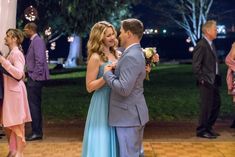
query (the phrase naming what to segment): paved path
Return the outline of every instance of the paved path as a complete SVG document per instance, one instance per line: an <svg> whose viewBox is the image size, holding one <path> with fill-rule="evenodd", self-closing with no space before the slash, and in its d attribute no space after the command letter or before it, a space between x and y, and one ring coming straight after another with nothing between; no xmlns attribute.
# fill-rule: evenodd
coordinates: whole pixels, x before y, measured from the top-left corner
<svg viewBox="0 0 235 157"><path fill-rule="evenodd" d="M186 123L179 122L150 123L147 126L145 132L144 143L145 157L235 157L235 129L229 129L229 122L221 121L216 124L215 129L222 135L216 139L212 140L204 139L195 137L195 123L188 122ZM81 157L82 142L82 138L84 126L84 123L72 123L68 124L59 125L55 124L46 124L45 129L45 136L43 141L28 142L27 146L25 150L25 157ZM7 146L6 139L4 138L0 140L0 157L6 157L7 151Z"/></svg>

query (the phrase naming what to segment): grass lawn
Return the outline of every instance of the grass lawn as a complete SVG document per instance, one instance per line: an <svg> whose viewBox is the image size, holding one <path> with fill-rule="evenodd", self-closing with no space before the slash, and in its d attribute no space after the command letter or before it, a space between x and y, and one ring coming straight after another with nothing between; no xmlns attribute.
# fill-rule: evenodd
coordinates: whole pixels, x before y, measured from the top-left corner
<svg viewBox="0 0 235 157"><path fill-rule="evenodd" d="M162 120L166 121L175 120L195 120L198 116L198 90L195 84L195 79L192 72L192 66L189 64L161 64L152 70L150 77L150 81L145 81L145 92L144 92L149 109L150 117L151 120ZM85 85L85 69L81 69L80 71L67 74L60 74L52 75L51 79L43 90L43 109L44 117L49 120L63 120L74 119L85 120L87 113L91 96L86 90ZM221 70L223 78L223 84L221 88L221 94L222 102L220 118L227 118L231 116L232 112L231 98L227 94L225 78L226 79L226 65L221 65Z"/></svg>

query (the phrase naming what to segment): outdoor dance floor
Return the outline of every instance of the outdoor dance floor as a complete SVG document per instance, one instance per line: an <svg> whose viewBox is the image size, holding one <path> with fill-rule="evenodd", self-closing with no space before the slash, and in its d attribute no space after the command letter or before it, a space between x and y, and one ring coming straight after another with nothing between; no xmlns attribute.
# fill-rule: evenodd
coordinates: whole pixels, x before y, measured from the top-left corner
<svg viewBox="0 0 235 157"><path fill-rule="evenodd" d="M235 157L235 129L229 128L229 122L221 122L217 123L215 129L222 135L216 139L205 139L199 138L195 136L195 123L169 123L151 123L146 127L144 139L144 143L145 157ZM82 148L82 140L84 125L78 125L70 124L72 125L61 126L47 125L44 129L44 140L32 142L28 142L25 151L25 157L80 157ZM6 139L5 137L2 139L0 139L0 157L6 157L8 149Z"/></svg>
<svg viewBox="0 0 235 157"><path fill-rule="evenodd" d="M235 157L235 142L169 142L145 141L144 144L145 153L145 157ZM82 143L80 142L51 142L45 141L43 142L33 142L27 145L25 152L25 157L81 157ZM6 143L0 143L0 152L1 150L0 157L6 157L7 153L7 148Z"/></svg>

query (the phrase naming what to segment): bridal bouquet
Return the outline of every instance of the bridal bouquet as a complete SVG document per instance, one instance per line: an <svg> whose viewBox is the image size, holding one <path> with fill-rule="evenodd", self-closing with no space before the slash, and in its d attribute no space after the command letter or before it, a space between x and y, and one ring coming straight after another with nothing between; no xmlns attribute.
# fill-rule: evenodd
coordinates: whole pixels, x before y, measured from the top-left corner
<svg viewBox="0 0 235 157"><path fill-rule="evenodd" d="M148 66L152 67L156 66L156 65L159 60L159 55L157 54L156 47L146 47L148 48L144 48L143 50L146 62L146 66ZM146 80L150 80L149 77L149 75L150 71L146 70Z"/></svg>

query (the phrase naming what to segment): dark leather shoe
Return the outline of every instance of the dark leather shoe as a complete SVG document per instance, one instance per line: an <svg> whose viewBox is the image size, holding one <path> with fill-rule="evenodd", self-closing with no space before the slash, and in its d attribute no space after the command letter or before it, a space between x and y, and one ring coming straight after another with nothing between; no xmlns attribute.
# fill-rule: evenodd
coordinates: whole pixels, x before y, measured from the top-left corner
<svg viewBox="0 0 235 157"><path fill-rule="evenodd" d="M213 139L217 138L217 136L210 134L212 133L206 132L201 132L203 133L198 133L197 136L198 137L204 138Z"/></svg>
<svg viewBox="0 0 235 157"><path fill-rule="evenodd" d="M216 136L220 136L221 135L213 130L211 130L208 132L212 135Z"/></svg>
<svg viewBox="0 0 235 157"><path fill-rule="evenodd" d="M42 138L42 135L33 134L31 135L27 137L26 136L26 141L33 141L38 140L42 140L43 136Z"/></svg>

